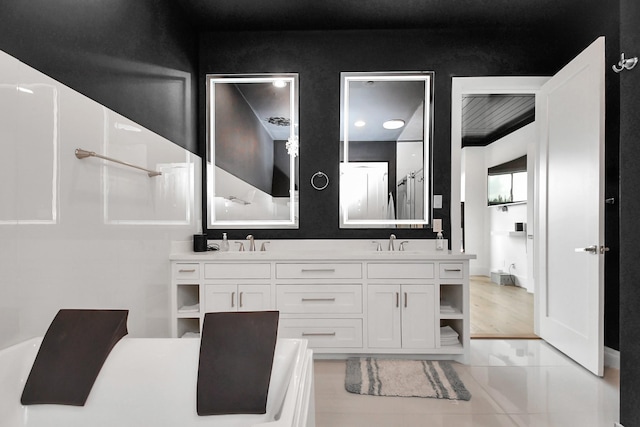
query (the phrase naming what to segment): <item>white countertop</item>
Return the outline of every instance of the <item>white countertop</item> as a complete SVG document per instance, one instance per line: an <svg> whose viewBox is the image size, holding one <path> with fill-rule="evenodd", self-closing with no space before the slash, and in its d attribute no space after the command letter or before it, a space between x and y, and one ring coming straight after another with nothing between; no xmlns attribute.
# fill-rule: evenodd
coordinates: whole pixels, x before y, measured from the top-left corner
<svg viewBox="0 0 640 427"><path fill-rule="evenodd" d="M388 241L384 240L376 240L381 243L384 250L380 251L375 250L376 245L370 240L296 240L273 240L268 242L266 251L238 251L234 242L230 241L232 249L228 252L215 251L201 252L193 252L192 242L173 242L170 260L175 261L249 261L253 262L261 260L268 261L324 261L346 261L350 260L363 261L399 261L434 260L438 261L475 259L476 255L463 253L453 253L447 250L443 251L435 251L435 240L407 240L407 250L399 251L400 242L405 240L398 239L395 243L396 251L387 251ZM263 241L256 239L256 248L260 248ZM209 240L209 243L219 243L219 241ZM244 241L245 249L249 244Z"/></svg>

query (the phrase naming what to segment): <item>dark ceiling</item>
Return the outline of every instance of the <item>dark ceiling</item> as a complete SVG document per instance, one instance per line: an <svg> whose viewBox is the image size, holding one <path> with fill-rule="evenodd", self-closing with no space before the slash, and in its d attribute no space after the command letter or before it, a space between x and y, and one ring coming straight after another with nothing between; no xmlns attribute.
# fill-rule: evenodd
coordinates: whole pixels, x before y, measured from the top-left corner
<svg viewBox="0 0 640 427"><path fill-rule="evenodd" d="M580 3L580 0L320 0L173 0L183 8L193 24L201 30L213 31L314 30L341 29L390 29L471 27L494 29L502 27L521 27L545 25L562 25Z"/></svg>
<svg viewBox="0 0 640 427"><path fill-rule="evenodd" d="M462 101L462 146L485 146L534 121L535 117L535 95L498 95L484 94L482 95L464 95Z"/></svg>

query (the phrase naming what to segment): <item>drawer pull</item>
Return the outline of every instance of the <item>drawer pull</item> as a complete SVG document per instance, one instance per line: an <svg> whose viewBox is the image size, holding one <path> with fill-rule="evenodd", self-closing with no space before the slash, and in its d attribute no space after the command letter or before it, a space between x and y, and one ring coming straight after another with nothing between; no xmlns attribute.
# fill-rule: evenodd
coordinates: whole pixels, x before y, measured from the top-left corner
<svg viewBox="0 0 640 427"><path fill-rule="evenodd" d="M304 273L317 272L334 273L336 270L333 268L319 268L315 269L301 269L301 272Z"/></svg>
<svg viewBox="0 0 640 427"><path fill-rule="evenodd" d="M302 336L336 336L336 332L319 332L315 333L311 332L302 332Z"/></svg>
<svg viewBox="0 0 640 427"><path fill-rule="evenodd" d="M304 302L335 302L336 298L334 297L332 298L301 298L301 301Z"/></svg>
<svg viewBox="0 0 640 427"><path fill-rule="evenodd" d="M399 292L396 292L396 308L399 308Z"/></svg>
<svg viewBox="0 0 640 427"><path fill-rule="evenodd" d="M454 269L445 268L444 271L447 272L461 272L462 270L460 268Z"/></svg>
<svg viewBox="0 0 640 427"><path fill-rule="evenodd" d="M233 308L235 307L234 303L235 299L235 292L232 292L231 295L231 307Z"/></svg>
<svg viewBox="0 0 640 427"><path fill-rule="evenodd" d="M192 273L196 271L195 267L194 269L179 269L178 272L181 273Z"/></svg>
<svg viewBox="0 0 640 427"><path fill-rule="evenodd" d="M242 303L243 296L243 292L240 292L239 295L239 307L242 308L243 306L243 301Z"/></svg>
<svg viewBox="0 0 640 427"><path fill-rule="evenodd" d="M404 307L407 308L408 296L408 295L405 291L404 296Z"/></svg>

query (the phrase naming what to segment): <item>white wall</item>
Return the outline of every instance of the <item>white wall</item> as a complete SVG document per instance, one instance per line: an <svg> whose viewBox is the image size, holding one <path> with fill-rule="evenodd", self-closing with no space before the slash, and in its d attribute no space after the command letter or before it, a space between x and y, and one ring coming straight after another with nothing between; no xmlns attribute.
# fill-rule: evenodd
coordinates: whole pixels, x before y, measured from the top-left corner
<svg viewBox="0 0 640 427"><path fill-rule="evenodd" d="M169 253L171 240L189 240L201 225L201 163L198 157L5 54L0 54L0 349L33 336L43 335L55 314L60 308L124 308L130 310L128 326L131 336L158 337L169 336ZM77 159L74 154L77 147L162 172L161 176L151 178L144 172L95 158Z"/></svg>
<svg viewBox="0 0 640 427"><path fill-rule="evenodd" d="M462 164L463 178L463 192L462 199L465 203L465 249L467 253L475 253L478 259L470 261L470 274L489 275L491 271L502 270L509 273L510 264L515 264L515 269L511 268L511 273L515 275L519 285L525 287L529 292L534 292L532 257L533 252L532 241L528 236L513 236L508 233L514 230L514 222L523 222L533 224L532 203L533 194L532 188L534 168L532 164L535 157L535 146L537 138L535 123L532 123L485 147L467 147L463 149ZM530 182L528 194L529 203L509 206L506 212L499 211L496 207L487 207L487 168L518 158L524 155L528 155L528 181Z"/></svg>
<svg viewBox="0 0 640 427"><path fill-rule="evenodd" d="M464 232L465 240L465 253L476 254L476 260L470 260L470 275L477 275L490 276L490 241L486 232L488 226L487 205L487 197L485 147L467 147L462 150L462 181L463 186L461 199L465 204L465 228Z"/></svg>

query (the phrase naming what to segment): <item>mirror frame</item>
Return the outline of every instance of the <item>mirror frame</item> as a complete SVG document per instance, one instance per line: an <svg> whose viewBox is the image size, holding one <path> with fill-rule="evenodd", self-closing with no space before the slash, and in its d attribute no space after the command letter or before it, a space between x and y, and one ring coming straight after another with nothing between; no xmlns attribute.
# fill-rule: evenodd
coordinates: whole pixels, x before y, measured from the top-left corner
<svg viewBox="0 0 640 427"><path fill-rule="evenodd" d="M391 72L340 72L340 79L341 83L340 92L341 141L343 145L343 159L340 163L349 164L349 137L348 133L349 113L348 109L349 97L348 84L352 81L421 81L425 82L424 95L423 128L423 167L425 171L424 176L428 182L424 187L424 214L422 218L401 220L376 219L370 220L350 220L342 201L343 193L341 182L340 187L340 228L429 228L433 215L432 195L433 179L432 156L433 145L434 75L434 71L393 71Z"/></svg>
<svg viewBox="0 0 640 427"><path fill-rule="evenodd" d="M295 187L299 180L299 169L296 158L299 154L299 131L298 127L299 109L298 91L299 85L298 73L264 73L260 74L206 74L206 130L207 134L205 166L207 189L207 229L297 229L299 225L299 198ZM294 154L289 154L289 219L281 219L221 220L215 218L215 174L215 88L215 84L258 83L273 83L282 80L286 81L289 87L290 129L289 138L298 144Z"/></svg>

